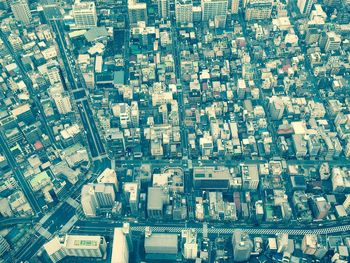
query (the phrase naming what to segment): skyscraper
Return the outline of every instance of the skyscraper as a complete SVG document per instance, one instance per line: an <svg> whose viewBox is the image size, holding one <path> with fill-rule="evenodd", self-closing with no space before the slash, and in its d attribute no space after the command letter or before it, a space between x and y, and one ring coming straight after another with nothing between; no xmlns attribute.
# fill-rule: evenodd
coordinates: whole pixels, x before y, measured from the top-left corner
<svg viewBox="0 0 350 263"><path fill-rule="evenodd" d="M32 15L31 15L28 3L26 0L15 0L10 3L11 9L16 20L25 24L30 24L32 17Z"/></svg>
<svg viewBox="0 0 350 263"><path fill-rule="evenodd" d="M169 18L170 14L170 1L168 0L157 0L158 6L158 16L161 18Z"/></svg>
<svg viewBox="0 0 350 263"><path fill-rule="evenodd" d="M298 0L297 3L297 5L301 14L303 14L307 16L310 14L311 10L312 7L315 2L315 0Z"/></svg>
<svg viewBox="0 0 350 263"><path fill-rule="evenodd" d="M193 4L192 0L176 0L175 6L175 10L176 22L179 23L192 23L193 21Z"/></svg>
<svg viewBox="0 0 350 263"><path fill-rule="evenodd" d="M92 27L96 27L97 25L97 20L96 7L94 2L84 2L76 1L73 7L73 14L75 21L76 26L77 28L88 29Z"/></svg>
<svg viewBox="0 0 350 263"><path fill-rule="evenodd" d="M114 231L113 241L112 254L111 262L116 263L128 263L129 261L129 250L127 240L122 228L115 228Z"/></svg>
<svg viewBox="0 0 350 263"><path fill-rule="evenodd" d="M217 17L222 17L226 19L228 4L228 0L203 0L201 1L202 11L202 20L205 21L213 20Z"/></svg>

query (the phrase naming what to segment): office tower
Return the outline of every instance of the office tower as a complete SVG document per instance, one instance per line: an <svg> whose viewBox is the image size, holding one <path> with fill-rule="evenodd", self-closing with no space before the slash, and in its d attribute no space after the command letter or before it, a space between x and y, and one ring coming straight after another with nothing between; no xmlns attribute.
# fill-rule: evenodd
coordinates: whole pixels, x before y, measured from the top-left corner
<svg viewBox="0 0 350 263"><path fill-rule="evenodd" d="M280 234L276 234L278 250L277 251L278 253L282 253L288 249L288 242L289 244L288 234L286 233L278 233Z"/></svg>
<svg viewBox="0 0 350 263"><path fill-rule="evenodd" d="M246 190L257 190L257 188L259 184L259 174L257 165L251 164L247 165L245 165L241 166L242 176L242 188Z"/></svg>
<svg viewBox="0 0 350 263"><path fill-rule="evenodd" d="M81 192L81 203L83 211L86 216L96 216L97 212L98 204L94 193L94 189L93 185L84 185Z"/></svg>
<svg viewBox="0 0 350 263"><path fill-rule="evenodd" d="M161 18L169 18L170 16L170 0L157 0L158 6L158 16Z"/></svg>
<svg viewBox="0 0 350 263"><path fill-rule="evenodd" d="M73 7L73 16L75 20L75 22L76 28L87 29L98 26L97 25L97 18L96 7L94 2L84 2L76 1Z"/></svg>
<svg viewBox="0 0 350 263"><path fill-rule="evenodd" d="M112 208L115 202L115 190L113 185L109 184L89 184L83 186L81 194L81 202L83 210L86 216L96 216L99 209Z"/></svg>
<svg viewBox="0 0 350 263"><path fill-rule="evenodd" d="M269 104L268 107L270 115L273 121L274 120L278 120L282 119L285 107L285 106L281 98L275 96L271 96L269 100Z"/></svg>
<svg viewBox="0 0 350 263"><path fill-rule="evenodd" d="M59 261L66 257L80 257L101 258L105 255L107 246L104 236L94 236L72 235L68 235L63 236L57 236L48 242L43 246L49 259L54 263Z"/></svg>
<svg viewBox="0 0 350 263"><path fill-rule="evenodd" d="M182 252L183 250L183 257L186 259L196 259L198 251L197 234L196 230L194 229L185 229L187 230L182 230L181 235L181 242L183 247Z"/></svg>
<svg viewBox="0 0 350 263"><path fill-rule="evenodd" d="M192 10L193 18L193 22L200 22L202 19L202 11L201 6L193 6Z"/></svg>
<svg viewBox="0 0 350 263"><path fill-rule="evenodd" d="M322 33L319 40L319 46L326 52L335 51L340 49L341 43L341 36L334 32L335 31L332 31L328 32L322 32Z"/></svg>
<svg viewBox="0 0 350 263"><path fill-rule="evenodd" d="M72 112L72 108L69 96L67 95L69 94L55 94L53 97L55 104L59 113L63 115L67 114L71 112Z"/></svg>
<svg viewBox="0 0 350 263"><path fill-rule="evenodd" d="M231 13L234 14L238 14L239 10L239 8L240 0L232 0L231 5Z"/></svg>
<svg viewBox="0 0 350 263"><path fill-rule="evenodd" d="M124 222L123 225L122 229L123 231L124 236L125 234L127 244L128 246L129 252L132 252L133 251L133 247L132 234L130 227L130 223L126 222Z"/></svg>
<svg viewBox="0 0 350 263"><path fill-rule="evenodd" d="M125 195L129 205L131 214L136 216L137 215L138 215L139 194L139 186L137 182L125 182L123 186Z"/></svg>
<svg viewBox="0 0 350 263"><path fill-rule="evenodd" d="M114 204L116 198L115 193L114 186L110 184L95 184L94 186L94 190L97 202L98 202L99 206L99 208L111 208Z"/></svg>
<svg viewBox="0 0 350 263"><path fill-rule="evenodd" d="M28 2L25 0L15 0L11 2L10 6L14 16L17 21L22 22L22 23L27 25L30 24L32 18L29 7Z"/></svg>
<svg viewBox="0 0 350 263"><path fill-rule="evenodd" d="M247 0L245 8L245 20L247 21L254 20L258 20L269 19L271 16L272 9L273 5L273 1L271 0Z"/></svg>
<svg viewBox="0 0 350 263"><path fill-rule="evenodd" d="M150 234L145 235L145 240L144 245L146 256L146 260L148 256L152 256L153 259L158 259L160 263L162 259L174 260L176 258L178 251L178 235L176 234L162 233L153 233L155 234L150 233Z"/></svg>
<svg viewBox="0 0 350 263"><path fill-rule="evenodd" d="M243 99L245 98L246 88L247 90L246 85L246 84L244 80L245 79L238 79L237 84L237 93L238 99Z"/></svg>
<svg viewBox="0 0 350 263"><path fill-rule="evenodd" d="M324 257L328 250L327 243L325 239L318 235L310 234L306 234L303 238L302 242L302 246L301 248L303 253L307 255L314 255L315 257L319 259L323 257Z"/></svg>
<svg viewBox="0 0 350 263"><path fill-rule="evenodd" d="M205 21L213 20L217 17L222 17L226 20L227 11L228 5L228 0L203 0L201 1L202 13L202 20Z"/></svg>
<svg viewBox="0 0 350 263"><path fill-rule="evenodd" d="M312 197L310 200L310 207L312 211L313 215L315 219L322 219L326 217L331 207L330 205L325 198L321 196L322 197Z"/></svg>
<svg viewBox="0 0 350 263"><path fill-rule="evenodd" d="M310 13L313 5L315 1L316 0L298 0L297 3L297 7L298 7L301 14L308 16Z"/></svg>
<svg viewBox="0 0 350 263"><path fill-rule="evenodd" d="M130 107L130 120L133 128L138 128L139 126L139 122L140 116L139 107L137 101L132 101Z"/></svg>
<svg viewBox="0 0 350 263"><path fill-rule="evenodd" d="M129 250L127 240L122 228L115 228L114 231L113 241L112 252L111 262L116 263L128 263L129 261Z"/></svg>
<svg viewBox="0 0 350 263"><path fill-rule="evenodd" d="M148 189L147 210L148 218L153 219L162 219L163 217L163 208L165 197L165 193L164 193L162 188L154 187L149 187Z"/></svg>
<svg viewBox="0 0 350 263"><path fill-rule="evenodd" d="M136 0L128 0L128 9L129 21L130 25L136 25L138 21L143 21L147 23L147 4L145 3L137 3Z"/></svg>
<svg viewBox="0 0 350 263"><path fill-rule="evenodd" d="M176 0L175 7L175 12L176 22L179 23L192 23L193 21L193 4L192 0Z"/></svg>
<svg viewBox="0 0 350 263"><path fill-rule="evenodd" d="M247 233L243 232L240 230L234 230L234 232L232 240L233 250L234 262L244 262L249 260L253 248L253 244Z"/></svg>
<svg viewBox="0 0 350 263"><path fill-rule="evenodd" d="M114 186L115 193L116 192L118 192L118 181L116 172L114 169L107 168L98 176L97 180L97 183L106 184L110 184Z"/></svg>
<svg viewBox="0 0 350 263"><path fill-rule="evenodd" d="M58 66L54 65L49 65L47 68L47 73L46 73L50 83L52 85L56 83L60 83L61 82L60 71Z"/></svg>

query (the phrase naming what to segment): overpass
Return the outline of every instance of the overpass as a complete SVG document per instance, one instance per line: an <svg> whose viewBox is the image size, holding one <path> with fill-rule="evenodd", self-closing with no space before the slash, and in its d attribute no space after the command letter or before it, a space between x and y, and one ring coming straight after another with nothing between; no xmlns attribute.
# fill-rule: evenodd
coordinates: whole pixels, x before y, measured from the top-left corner
<svg viewBox="0 0 350 263"><path fill-rule="evenodd" d="M242 224L230 227L222 225L220 226L209 224L208 230L208 234L232 235L235 229L240 229L252 235L274 235L278 233L285 233L296 236L308 234L325 235L329 235L347 232L350 232L350 224L348 223L341 225L337 221L337 225L322 227L313 225L312 227L305 225L301 226L295 225L295 227L284 227L281 223L280 225L260 226L254 227ZM192 224L181 223L177 224L161 224L134 223L130 223L132 232L144 232L146 227L149 226L152 231L158 233L180 233L184 229L192 228L196 229L197 233L202 234L203 230L202 223ZM112 235L114 228L122 226L122 222L118 221L111 223L102 221L100 222L78 221L74 227L72 228L70 232L76 234L91 234Z"/></svg>

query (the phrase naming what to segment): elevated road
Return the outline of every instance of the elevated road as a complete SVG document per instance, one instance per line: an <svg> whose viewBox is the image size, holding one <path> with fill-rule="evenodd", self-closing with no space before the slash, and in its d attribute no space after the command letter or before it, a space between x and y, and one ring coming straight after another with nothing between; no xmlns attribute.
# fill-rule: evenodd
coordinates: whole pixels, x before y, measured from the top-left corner
<svg viewBox="0 0 350 263"><path fill-rule="evenodd" d="M189 160L175 159L171 161L167 159L161 159L145 160L141 159L127 160L121 160L119 159L115 161L117 166L138 166L142 164L150 164L156 166L186 166ZM247 164L262 164L268 162L268 160L248 160L250 159L242 160L236 160L238 159L230 160L196 160L191 160L193 166L199 166L197 165L208 166L224 166L231 167L236 166L242 163ZM315 166L317 166L324 162L328 163L332 166L339 166L350 167L350 162L344 159L334 160L324 161L326 160L298 160L285 160L288 165Z"/></svg>
<svg viewBox="0 0 350 263"><path fill-rule="evenodd" d="M286 228L281 225L277 227L273 225L261 227L254 227L241 225L230 227L213 225L208 228L208 234L232 235L235 229L240 229L252 235L274 235L278 233L287 233L290 235L303 235L307 234L326 235L337 234L339 233L350 232L350 224L338 225L326 227L322 227L316 226L312 227L295 225L295 227ZM71 231L71 233L78 234L102 234L109 235L113 234L113 228L122 226L122 222L109 223L107 222L90 222L78 221ZM201 224L188 224L184 223L174 224L164 224L160 223L154 224L150 223L148 224L153 232L160 233L181 233L182 229L194 228L198 233L203 234L203 228ZM137 232L144 232L147 225L144 223L131 223L131 230Z"/></svg>
<svg viewBox="0 0 350 263"><path fill-rule="evenodd" d="M39 219L36 217L22 217L24 218L18 217L14 217L16 218L2 218L0 221L0 229L15 225L22 224L31 224Z"/></svg>

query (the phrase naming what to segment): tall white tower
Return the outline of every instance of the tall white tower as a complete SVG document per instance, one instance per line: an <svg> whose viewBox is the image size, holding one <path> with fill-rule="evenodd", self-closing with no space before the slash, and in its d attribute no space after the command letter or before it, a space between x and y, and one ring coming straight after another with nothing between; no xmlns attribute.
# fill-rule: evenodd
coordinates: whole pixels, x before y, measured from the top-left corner
<svg viewBox="0 0 350 263"><path fill-rule="evenodd" d="M10 3L11 9L16 20L25 24L30 24L32 17L32 15L31 15L28 3L26 0L15 0Z"/></svg>

